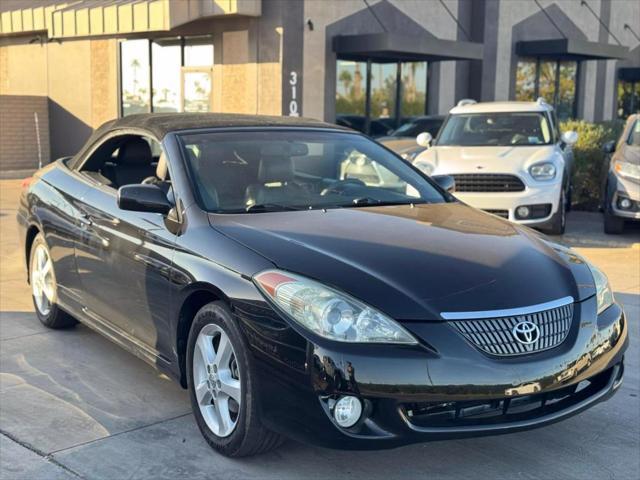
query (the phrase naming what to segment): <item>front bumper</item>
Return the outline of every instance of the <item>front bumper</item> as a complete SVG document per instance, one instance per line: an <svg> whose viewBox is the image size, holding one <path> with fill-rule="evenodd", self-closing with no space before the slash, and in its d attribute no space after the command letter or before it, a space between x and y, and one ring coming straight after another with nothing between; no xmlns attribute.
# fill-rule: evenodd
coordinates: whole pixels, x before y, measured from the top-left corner
<svg viewBox="0 0 640 480"><path fill-rule="evenodd" d="M455 192L454 195L462 201L476 208L495 213L513 222L530 226L538 225L547 223L558 210L560 201L560 196L562 188L562 181L558 181L548 184L541 184L538 186L531 186L527 185L524 191L518 192L499 192L495 193L475 192ZM551 205L549 212L546 216L533 219L521 220L516 218L516 209L520 206L529 206L531 205Z"/></svg>
<svg viewBox="0 0 640 480"><path fill-rule="evenodd" d="M576 305L571 329L565 341L557 347L543 352L512 357L492 357L474 348L446 322L408 322L404 324L416 337L425 341L422 347L406 347L386 345L339 345L329 342L325 345L309 343L303 372L284 368L283 357L274 365L272 354L258 362L262 418L267 427L301 441L332 448L359 449L391 448L411 443L516 432L553 423L573 415L610 397L622 383L623 355L628 343L626 321L621 307L615 304L597 317L594 297ZM353 428L341 429L332 419L328 399L353 394L364 402L364 417Z"/></svg>
<svg viewBox="0 0 640 480"><path fill-rule="evenodd" d="M619 217L631 220L640 220L640 184L636 181L630 179L622 178L610 171L609 178L609 187L607 190L609 193L609 198L606 200L610 213ZM622 209L619 205L619 200L624 198L629 199L632 203L631 209Z"/></svg>

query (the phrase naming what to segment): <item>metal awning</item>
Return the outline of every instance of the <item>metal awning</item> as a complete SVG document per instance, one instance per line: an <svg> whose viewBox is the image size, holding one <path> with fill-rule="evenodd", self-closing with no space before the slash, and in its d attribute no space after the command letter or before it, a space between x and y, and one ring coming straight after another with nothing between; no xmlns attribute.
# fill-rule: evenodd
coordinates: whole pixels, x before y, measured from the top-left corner
<svg viewBox="0 0 640 480"><path fill-rule="evenodd" d="M261 16L261 0L77 0L55 2L36 0L31 3L24 2L19 5L24 8L7 9L0 12L0 36L45 32L49 38L66 38L137 33L153 31L168 31L178 26L203 18L230 15Z"/></svg>
<svg viewBox="0 0 640 480"><path fill-rule="evenodd" d="M563 60L592 60L623 59L627 56L629 51L627 47L603 43L572 39L563 38L561 39L540 40L526 41L520 41L516 43L516 52L519 56L542 57L546 57Z"/></svg>
<svg viewBox="0 0 640 480"><path fill-rule="evenodd" d="M640 67L623 67L618 69L618 79L629 82L640 82Z"/></svg>
<svg viewBox="0 0 640 480"><path fill-rule="evenodd" d="M342 59L361 61L369 58L378 62L418 61L471 60L481 60L483 56L483 45L479 43L465 42L438 39L434 37L421 37L390 33L376 33L372 34L344 35L335 36L333 40L333 50Z"/></svg>

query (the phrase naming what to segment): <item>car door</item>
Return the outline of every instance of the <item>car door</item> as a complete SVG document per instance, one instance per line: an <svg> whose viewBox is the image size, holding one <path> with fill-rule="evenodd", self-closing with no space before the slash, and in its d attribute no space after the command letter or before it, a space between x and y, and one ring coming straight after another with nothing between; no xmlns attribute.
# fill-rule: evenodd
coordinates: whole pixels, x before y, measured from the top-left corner
<svg viewBox="0 0 640 480"><path fill-rule="evenodd" d="M82 215L83 233L76 246L76 261L81 284L86 298L85 312L95 320L109 325L118 333L151 349L155 352L164 350L159 343L159 332L167 328L168 316L170 310L172 257L176 236L168 230L163 215L153 213L124 211L117 207L117 189L95 182L78 203Z"/></svg>

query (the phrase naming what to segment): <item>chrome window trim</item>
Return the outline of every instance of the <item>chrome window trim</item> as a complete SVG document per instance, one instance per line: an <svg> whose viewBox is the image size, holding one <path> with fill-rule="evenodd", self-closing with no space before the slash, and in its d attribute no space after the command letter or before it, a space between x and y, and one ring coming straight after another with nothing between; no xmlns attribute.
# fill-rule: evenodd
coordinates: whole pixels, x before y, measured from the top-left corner
<svg viewBox="0 0 640 480"><path fill-rule="evenodd" d="M568 296L559 299L544 303L518 308L494 310L480 311L452 312L441 312L440 315L445 320L459 320L482 319L508 317L531 314L564 306L575 302L573 296Z"/></svg>

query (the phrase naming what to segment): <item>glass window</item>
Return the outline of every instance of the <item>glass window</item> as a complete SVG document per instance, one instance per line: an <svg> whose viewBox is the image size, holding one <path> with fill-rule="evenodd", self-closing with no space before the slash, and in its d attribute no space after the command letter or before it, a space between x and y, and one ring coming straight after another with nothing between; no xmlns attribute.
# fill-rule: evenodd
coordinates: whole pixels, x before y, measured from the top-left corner
<svg viewBox="0 0 640 480"><path fill-rule="evenodd" d="M537 62L533 59L525 59L517 61L516 84L515 101L535 101L536 97L536 76Z"/></svg>
<svg viewBox="0 0 640 480"><path fill-rule="evenodd" d="M121 88L121 114L124 116L135 113L192 111L210 111L211 103L212 80L211 69L213 62L214 46L210 36L188 38L176 37L156 39L152 41L146 39L121 41L120 46Z"/></svg>
<svg viewBox="0 0 640 480"><path fill-rule="evenodd" d="M388 125L389 129L394 128L395 114L397 67L397 63L385 64L375 63L371 65L371 108L372 122L374 118L384 125Z"/></svg>
<svg viewBox="0 0 640 480"><path fill-rule="evenodd" d="M153 112L176 112L180 111L180 79L181 57L181 42L179 38L154 41L152 44L152 52Z"/></svg>
<svg viewBox="0 0 640 480"><path fill-rule="evenodd" d="M577 63L572 61L562 61L558 63L558 89L555 107L556 112L559 119L564 120L574 117L574 112L576 97L577 69Z"/></svg>
<svg viewBox="0 0 640 480"><path fill-rule="evenodd" d="M437 141L437 145L462 146L501 146L524 145L537 145L550 144L552 140L552 132L546 116L541 113L514 113L466 114L451 115L444 125Z"/></svg>
<svg viewBox="0 0 640 480"><path fill-rule="evenodd" d="M184 66L189 67L200 67L213 66L214 62L214 48L210 37L191 37L185 39L184 56Z"/></svg>
<svg viewBox="0 0 640 480"><path fill-rule="evenodd" d="M191 154L185 155L193 175L195 187L206 210L221 213L249 213L316 208L354 208L389 204L438 203L445 200L431 183L392 153L363 136L346 133L275 131L265 132L229 132L225 133L215 132L180 135L181 144L187 152L199 152L198 156Z"/></svg>
<svg viewBox="0 0 640 480"><path fill-rule="evenodd" d="M338 123L362 131L364 127L365 104L366 98L366 63L352 61L338 60L337 64L336 105L336 111Z"/></svg>
<svg viewBox="0 0 640 480"><path fill-rule="evenodd" d="M521 101L533 101L537 98L541 97L550 104L554 106L560 120L565 120L574 117L576 108L576 87L578 79L578 63L574 61L567 61L532 59L520 59L517 65L515 87L515 99Z"/></svg>
<svg viewBox="0 0 640 480"><path fill-rule="evenodd" d="M629 115L640 112L640 82L630 82L622 80L618 82L618 106L617 113L619 118L626 119Z"/></svg>
<svg viewBox="0 0 640 480"><path fill-rule="evenodd" d="M401 123L411 117L419 116L425 114L427 90L427 62L406 62L401 64Z"/></svg>
<svg viewBox="0 0 640 480"><path fill-rule="evenodd" d="M148 40L143 39L141 40L132 40L121 43L121 86L122 116L137 113L146 113L150 111L150 97L151 93L150 84L150 77L149 44Z"/></svg>
<svg viewBox="0 0 640 480"><path fill-rule="evenodd" d="M541 97L550 104L554 104L555 98L556 73L557 65L555 61L541 61L538 80L538 90L537 97Z"/></svg>

